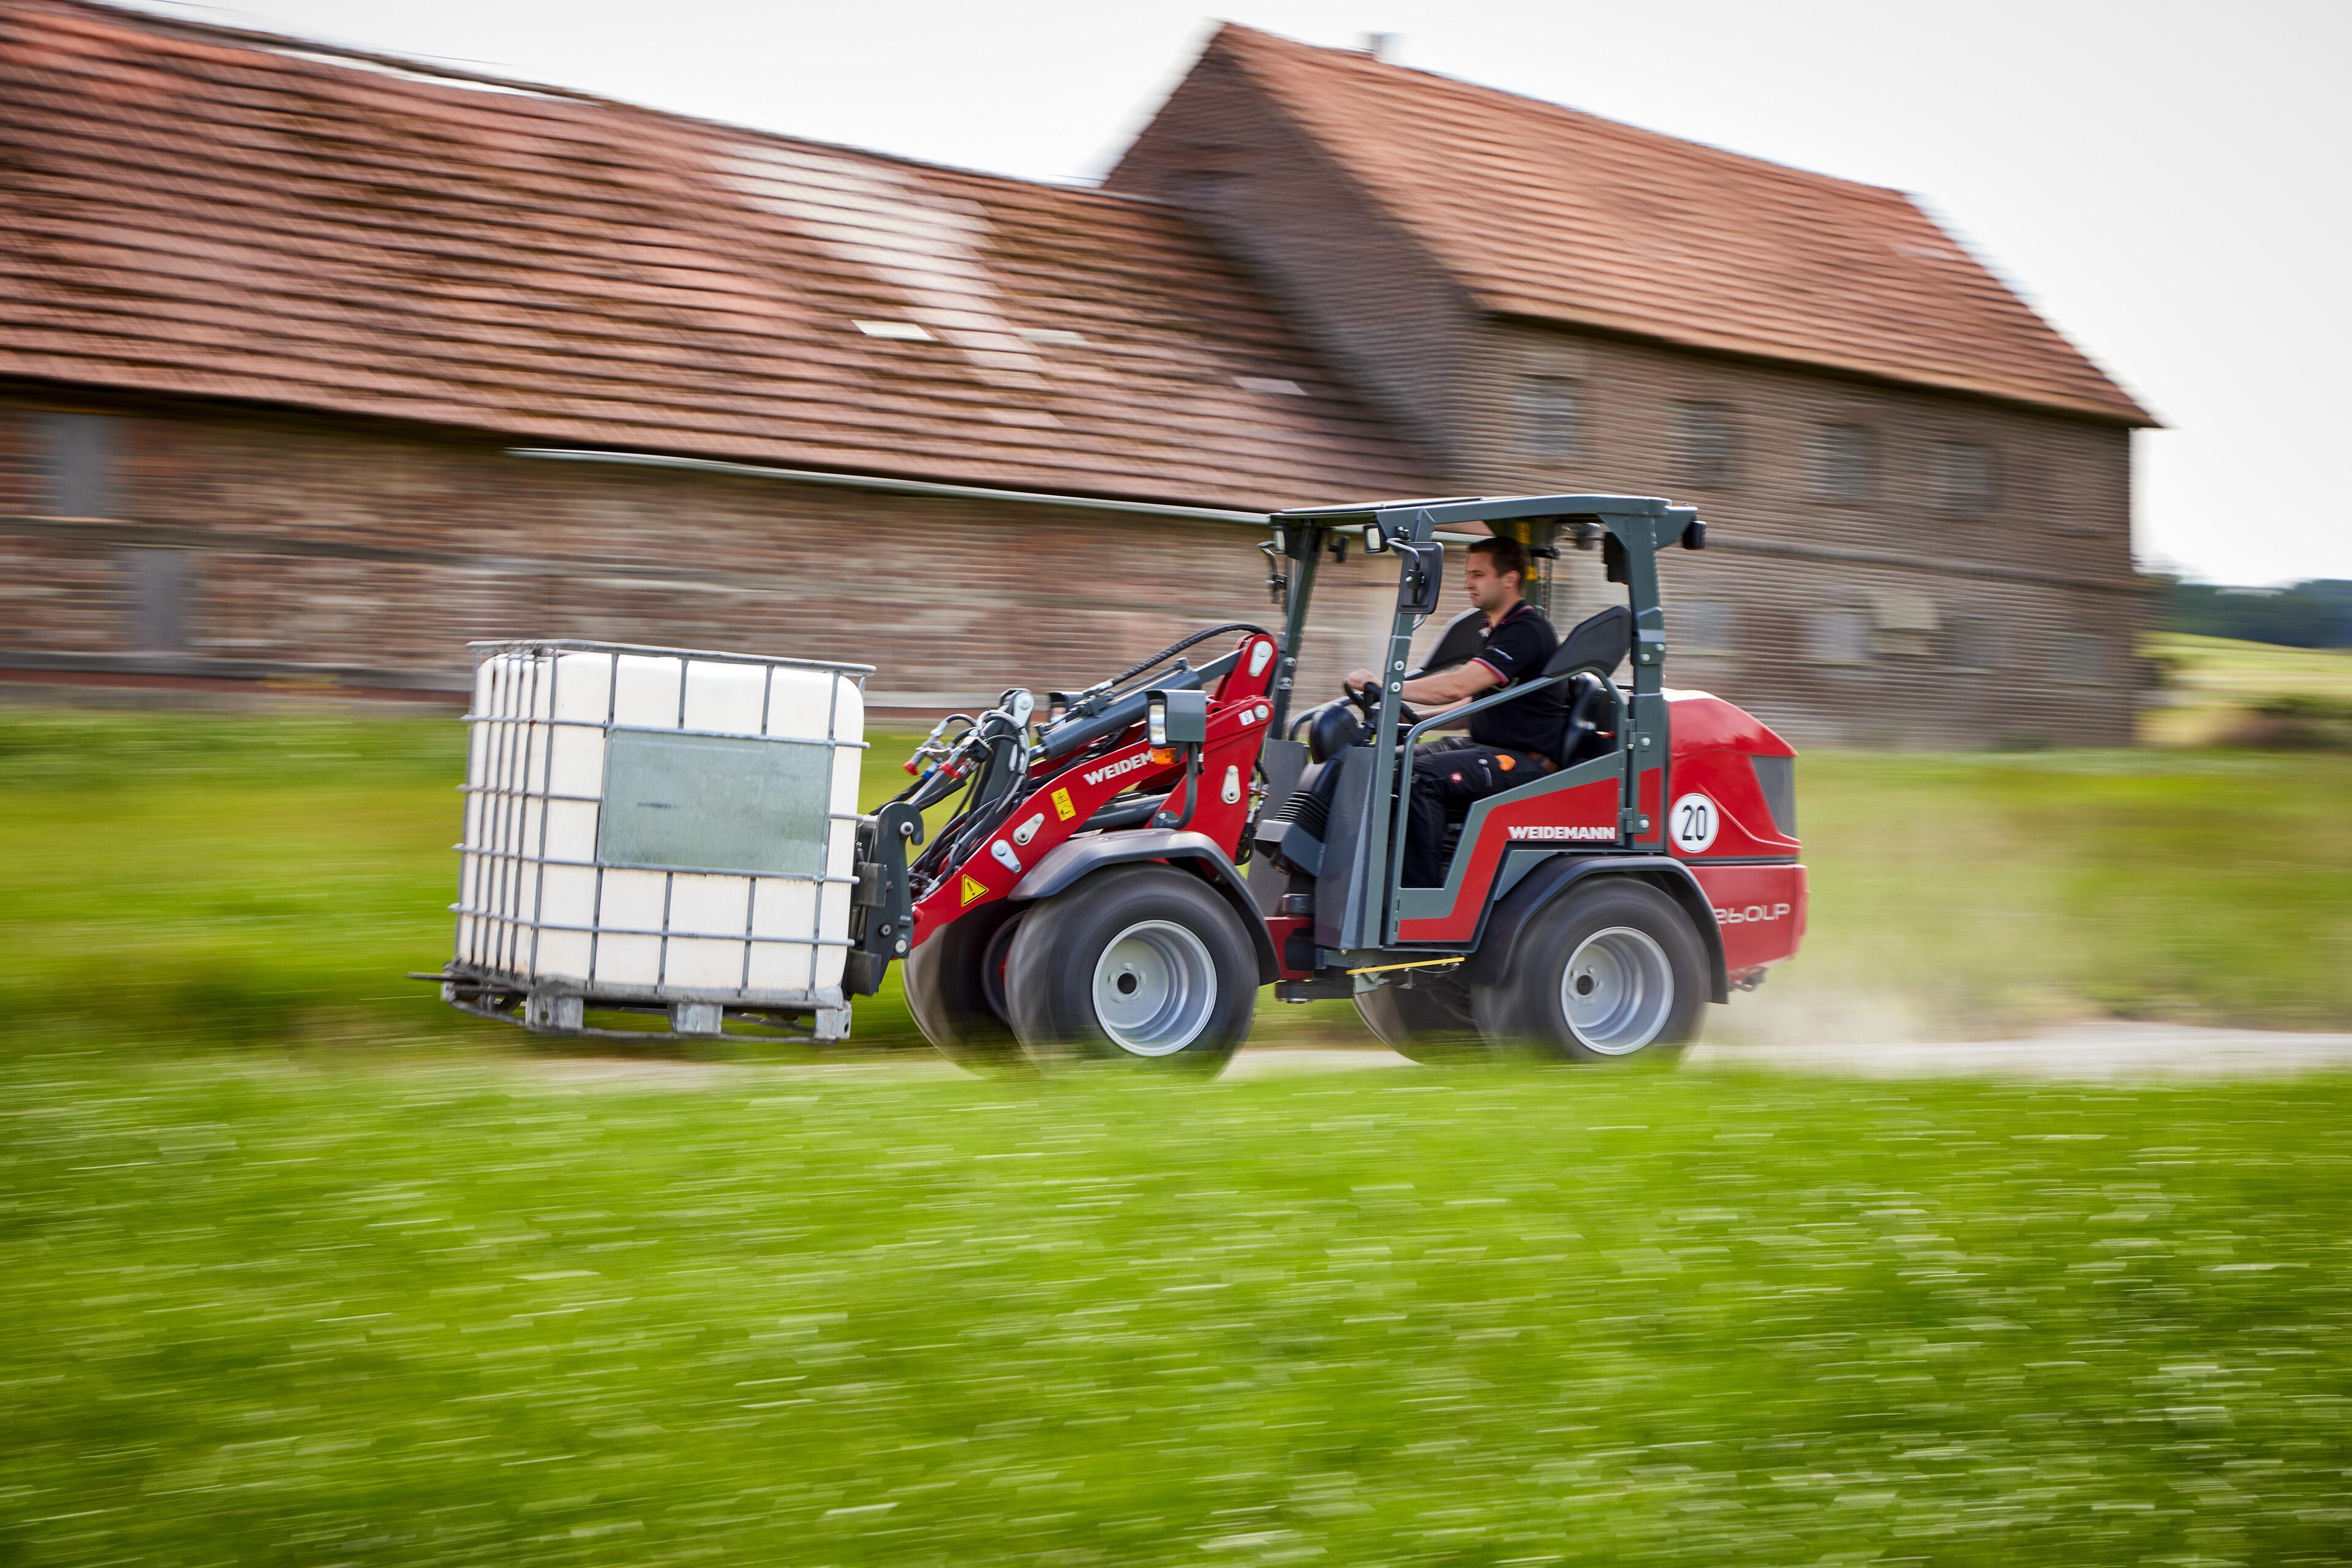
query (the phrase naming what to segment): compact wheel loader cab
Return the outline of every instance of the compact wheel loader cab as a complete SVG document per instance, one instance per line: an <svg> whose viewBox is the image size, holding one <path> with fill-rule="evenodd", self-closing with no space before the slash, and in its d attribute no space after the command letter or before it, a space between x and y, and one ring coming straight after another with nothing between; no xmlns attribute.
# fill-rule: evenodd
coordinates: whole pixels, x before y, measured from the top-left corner
<svg viewBox="0 0 2352 1568"><path fill-rule="evenodd" d="M1349 998L1372 1034L1407 1056L1431 1063L1514 1058L1601 1063L1670 1054L1696 1036L1704 1013L1795 954L1806 920L1791 749L1753 717L1715 697L1664 685L1672 620L1660 597L1660 553L1705 544L1695 512L1650 497L1553 496L1370 502L1273 513L1265 542L1279 626L1233 623L1196 633L1123 672L1074 693L1008 690L988 712L942 720L906 764L914 781L870 816L845 810L841 772L800 843L677 830L698 813L742 815L741 795L710 798L706 745L718 745L737 788L791 773L743 677L738 743L698 738L689 700L667 722L669 855L699 854L707 838L761 864L667 864L659 931L610 921L589 932L571 1016L550 1013L531 975L462 954L443 979L454 1000L539 1026L564 1027L593 996L597 943L654 967L656 999L704 1027L803 1009L831 1038L845 1031L850 997L872 994L898 961L917 1024L940 1050L976 1071L1028 1071L1095 1061L1142 1071L1212 1073L1246 1039L1262 988L1283 1003ZM1517 541L1531 562L1524 596L1563 631L1543 668L1427 715L1402 700L1406 683L1476 657L1489 631L1477 611L1454 620L1415 669L1413 638L1444 604L1446 552L1485 532ZM1392 614L1360 689L1303 705L1295 681L1318 566L1355 547L1397 564ZM1422 844L1444 869L1433 886L1407 882L1410 824L1429 835L1442 815L1414 795L1420 749L1511 702L1516 732L1539 738L1522 772L1495 776ZM737 963L749 991L663 991L673 947L698 963ZM530 774L536 752L499 732L481 765ZM504 852L469 864L468 878L522 887ZM644 749L606 714L600 733L615 754ZM840 755L843 698L816 735ZM806 886L803 924L782 923L791 889ZM468 904L460 933L486 952L479 910ZM536 929L528 911L509 911L501 931ZM701 924L673 935L675 904ZM703 928L735 931L721 952ZM535 831L523 809L509 837Z"/></svg>

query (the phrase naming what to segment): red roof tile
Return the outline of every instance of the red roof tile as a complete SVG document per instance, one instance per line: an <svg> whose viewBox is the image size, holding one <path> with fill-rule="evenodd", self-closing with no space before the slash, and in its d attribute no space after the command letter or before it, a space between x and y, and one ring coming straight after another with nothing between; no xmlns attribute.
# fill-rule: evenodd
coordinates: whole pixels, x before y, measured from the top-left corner
<svg viewBox="0 0 2352 1568"><path fill-rule="evenodd" d="M0 374L447 423L533 442L621 447L976 483L1239 507L1272 507L1369 490L1411 492L1430 483L1396 437L1315 362L1276 313L1178 214L1134 199L931 167L587 99L323 56L304 46L61 0L0 1ZM869 336L859 321L921 336Z"/></svg>
<svg viewBox="0 0 2352 1568"><path fill-rule="evenodd" d="M1209 47L1234 63L1486 310L2002 398L2137 425L2154 423L2135 401L1950 238L1904 194L1778 165L1480 86L1226 25Z"/></svg>

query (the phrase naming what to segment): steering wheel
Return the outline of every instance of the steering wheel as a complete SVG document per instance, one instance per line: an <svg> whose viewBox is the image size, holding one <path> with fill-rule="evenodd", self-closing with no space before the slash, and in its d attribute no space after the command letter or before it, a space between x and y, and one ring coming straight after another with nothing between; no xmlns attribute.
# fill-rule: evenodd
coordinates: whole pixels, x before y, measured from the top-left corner
<svg viewBox="0 0 2352 1568"><path fill-rule="evenodd" d="M1368 723L1376 722L1381 688L1377 683L1347 691L1346 699L1362 711ZM1408 729L1423 721L1417 712L1401 700L1399 705L1399 719Z"/></svg>

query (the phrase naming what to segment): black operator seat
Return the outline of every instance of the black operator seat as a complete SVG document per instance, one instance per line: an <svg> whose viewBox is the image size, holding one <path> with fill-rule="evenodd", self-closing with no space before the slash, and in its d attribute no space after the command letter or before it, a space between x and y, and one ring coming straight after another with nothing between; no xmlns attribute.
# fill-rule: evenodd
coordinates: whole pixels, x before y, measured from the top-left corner
<svg viewBox="0 0 2352 1568"><path fill-rule="evenodd" d="M1567 634L1543 670L1545 676L1577 675L1567 684L1570 695L1567 720L1557 761L1562 768L1616 750L1622 742L1613 729L1601 728L1615 723L1617 696L1609 679L1631 651L1635 622L1629 607L1612 604L1581 622Z"/></svg>
<svg viewBox="0 0 2352 1568"><path fill-rule="evenodd" d="M1478 654L1483 647L1486 625L1485 613L1474 607L1463 613L1448 625L1419 669L1410 672L1409 679L1464 664Z"/></svg>

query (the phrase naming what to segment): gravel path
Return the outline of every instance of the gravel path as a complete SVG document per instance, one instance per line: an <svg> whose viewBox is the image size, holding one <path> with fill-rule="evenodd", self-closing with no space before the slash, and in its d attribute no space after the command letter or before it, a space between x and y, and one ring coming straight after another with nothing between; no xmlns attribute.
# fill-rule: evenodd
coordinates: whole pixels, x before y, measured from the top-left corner
<svg viewBox="0 0 2352 1568"><path fill-rule="evenodd" d="M1689 1051L1685 1065L1691 1069L1763 1068L1874 1077L1975 1076L2089 1079L2287 1074L2352 1068L2352 1034L2299 1034L2107 1021L2063 1027L2030 1038L1997 1041L1844 1045L1700 1045ZM1244 1078L1307 1071L1412 1065L1385 1050L1299 1049L1244 1050L1226 1076Z"/></svg>
<svg viewBox="0 0 2352 1568"><path fill-rule="evenodd" d="M1697 1046L1684 1064L1691 1070L1761 1068L1872 1077L1975 1076L2086 1080L2284 1074L2322 1070L2352 1070L2352 1034L2297 1034L2114 1022L2073 1026L2027 1039L1925 1044ZM522 1058L535 1079L586 1089L660 1086L696 1088L773 1078L780 1071L856 1077L871 1073L957 1076L961 1070L928 1051L910 1051L892 1059L866 1058L790 1069L646 1058L628 1059L540 1054ZM1243 1079L1334 1071L1414 1068L1415 1064L1381 1047L1265 1047L1240 1052L1223 1077Z"/></svg>
<svg viewBox="0 0 2352 1568"><path fill-rule="evenodd" d="M2352 1034L2303 1034L2105 1021L2078 1025L2019 1040L1867 1046L1698 1046L1685 1058L1692 1067L1762 1067L1882 1077L1958 1075L2090 1079L2271 1075L2352 1068Z"/></svg>

